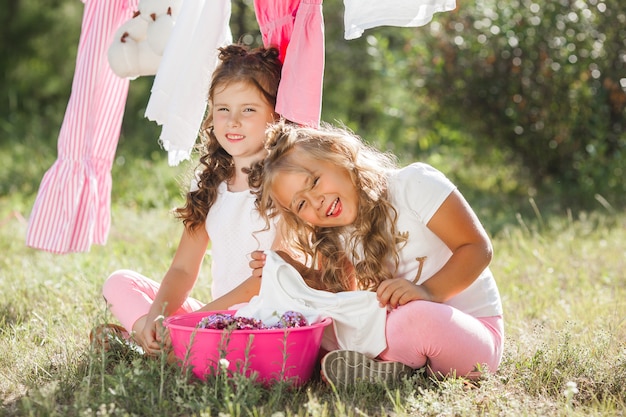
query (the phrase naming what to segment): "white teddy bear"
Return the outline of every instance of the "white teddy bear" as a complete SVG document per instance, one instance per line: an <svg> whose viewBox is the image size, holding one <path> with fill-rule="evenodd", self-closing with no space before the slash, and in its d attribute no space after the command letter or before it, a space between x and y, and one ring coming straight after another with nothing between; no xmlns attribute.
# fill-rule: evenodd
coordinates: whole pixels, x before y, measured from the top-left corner
<svg viewBox="0 0 626 417"><path fill-rule="evenodd" d="M156 74L164 50L173 28L183 0L139 0L138 11L134 13L133 17L120 26L116 32L113 41L108 50L108 61L113 72L120 77L133 79L142 76Z"/></svg>

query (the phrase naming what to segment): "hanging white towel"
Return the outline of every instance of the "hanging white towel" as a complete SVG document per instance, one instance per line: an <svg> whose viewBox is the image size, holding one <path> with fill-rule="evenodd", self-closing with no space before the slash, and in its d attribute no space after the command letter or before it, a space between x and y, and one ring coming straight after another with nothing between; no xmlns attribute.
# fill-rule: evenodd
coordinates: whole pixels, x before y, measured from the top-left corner
<svg viewBox="0 0 626 417"><path fill-rule="evenodd" d="M207 96L212 74L218 62L218 48L233 42L229 24L231 13L231 0L184 0L173 30L164 51L163 57L154 81L145 115L149 119L163 126L159 141L168 154L168 161L171 166L177 165L182 161L190 158L191 151L196 141L207 105Z"/></svg>
<svg viewBox="0 0 626 417"><path fill-rule="evenodd" d="M345 40L358 39L366 29L382 26L411 27L417 27L425 25L431 21L435 13L454 10L456 6L456 0L388 0L384 1L376 0L344 0L345 14L344 12Z"/></svg>

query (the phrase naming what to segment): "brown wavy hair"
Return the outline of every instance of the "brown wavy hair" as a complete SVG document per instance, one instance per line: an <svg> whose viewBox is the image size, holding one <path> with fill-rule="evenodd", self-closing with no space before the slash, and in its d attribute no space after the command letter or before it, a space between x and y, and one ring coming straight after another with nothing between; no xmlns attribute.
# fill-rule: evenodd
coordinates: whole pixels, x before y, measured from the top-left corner
<svg viewBox="0 0 626 417"><path fill-rule="evenodd" d="M350 290L350 273L341 267L348 258L354 265L358 289L376 289L380 282L393 276L395 269L389 269L390 264L398 268L399 258L398 253L399 245L407 239L398 233L396 225L397 212L388 200L387 173L396 167L396 158L391 154L381 152L365 143L362 139L344 127L336 127L323 123L319 129L295 126L281 121L268 129L266 145L268 156L255 164L248 178L256 197L256 205L268 224L271 218L281 215L285 225L286 241L293 242L294 247L305 255L310 267L321 270L320 284L315 287L335 291ZM272 191L277 174L283 172L298 172L314 176L298 162L304 155L315 160L330 162L346 170L358 192L359 208L355 221L351 226L337 227L321 227L311 225L301 220L291 211L280 206L273 198Z"/></svg>
<svg viewBox="0 0 626 417"><path fill-rule="evenodd" d="M275 109L277 92L281 74L282 64L278 58L279 50L275 48L258 48L249 50L245 45L233 44L219 49L219 55L220 63L214 72L208 94L209 107L200 130L200 136L201 142L197 150L201 154L196 172L198 190L187 192L185 206L175 209L175 214L183 223L188 230L195 231L205 223L209 210L216 200L218 186L235 175L235 168L232 156L221 147L213 131L213 115L210 109L216 89L226 87L233 83L244 83L259 90L270 105Z"/></svg>

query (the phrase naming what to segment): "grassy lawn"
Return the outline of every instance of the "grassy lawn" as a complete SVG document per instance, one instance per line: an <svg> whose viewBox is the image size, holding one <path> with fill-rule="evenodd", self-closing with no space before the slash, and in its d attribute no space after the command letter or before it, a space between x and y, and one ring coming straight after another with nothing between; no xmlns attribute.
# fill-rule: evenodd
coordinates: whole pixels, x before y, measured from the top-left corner
<svg viewBox="0 0 626 417"><path fill-rule="evenodd" d="M88 331L95 325L109 320L99 289L109 273L118 268L131 268L158 280L168 267L180 235L180 226L167 211L181 202L176 190L178 178L170 168L148 162L132 166L134 184L128 171L116 167L112 214L112 228L106 246L93 246L89 253L55 255L25 247L24 238L34 195L15 192L0 196L0 385L0 416L288 416L373 416L377 415L458 416L580 416L625 415L626 371L626 214L615 208L608 209L599 204L597 212L543 212L542 206L534 206L534 216L514 214L529 211L512 205L507 210L511 221L500 221L493 235L495 257L492 267L502 294L505 311L507 340L504 361L499 371L472 388L453 378L439 383L419 374L394 389L363 384L336 393L316 379L295 391L279 384L268 390L245 378L216 379L203 383L192 381L177 366L124 351L101 354L89 350ZM205 300L210 299L208 262L204 264L201 282L192 295ZM481 214L489 231L491 222Z"/></svg>

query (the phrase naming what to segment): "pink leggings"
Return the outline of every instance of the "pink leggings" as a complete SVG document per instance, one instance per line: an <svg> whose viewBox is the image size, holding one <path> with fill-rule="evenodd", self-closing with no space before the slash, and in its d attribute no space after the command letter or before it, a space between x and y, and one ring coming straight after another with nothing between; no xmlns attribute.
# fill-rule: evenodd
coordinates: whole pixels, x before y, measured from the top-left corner
<svg viewBox="0 0 626 417"><path fill-rule="evenodd" d="M137 319L147 314L154 300L159 289L160 284L132 270L118 270L111 274L104 283L102 293L112 314L122 325L126 329L130 332ZM205 304L196 299L189 297L183 304L174 314L180 314L194 311L199 309Z"/></svg>
<svg viewBox="0 0 626 417"><path fill-rule="evenodd" d="M502 358L504 326L502 316L497 316L476 318L448 305L424 301L413 301L397 308L389 313L386 322L386 338L388 347L379 356L381 360L398 361L417 369L426 366L430 375L439 376L478 376L480 373L474 373L477 364L481 365L483 371L496 372Z"/></svg>

